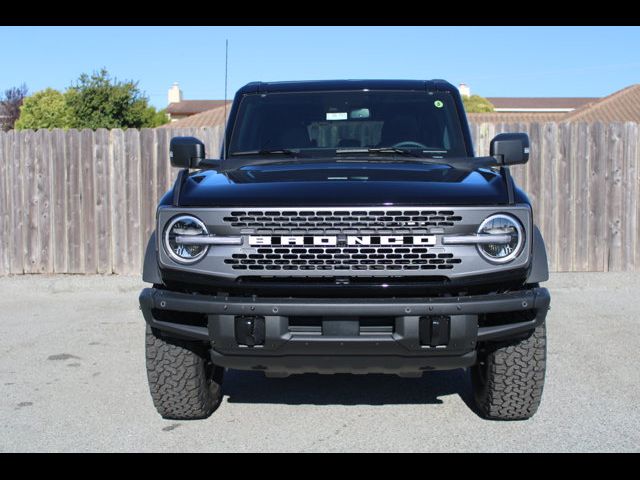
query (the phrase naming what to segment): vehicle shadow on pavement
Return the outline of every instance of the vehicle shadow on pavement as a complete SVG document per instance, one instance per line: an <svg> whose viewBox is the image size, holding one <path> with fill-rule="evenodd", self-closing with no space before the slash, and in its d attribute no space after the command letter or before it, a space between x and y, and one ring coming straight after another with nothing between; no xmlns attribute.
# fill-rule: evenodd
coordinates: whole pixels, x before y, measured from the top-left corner
<svg viewBox="0 0 640 480"><path fill-rule="evenodd" d="M420 378L403 378L393 375L370 374L364 375L337 374L333 375L308 374L292 375L286 378L267 378L260 372L229 370L224 374L223 393L229 403L258 403L296 405L360 405L411 404L442 404L441 396L458 395L469 406L473 405L471 387L468 372L462 368L456 370L427 372Z"/></svg>

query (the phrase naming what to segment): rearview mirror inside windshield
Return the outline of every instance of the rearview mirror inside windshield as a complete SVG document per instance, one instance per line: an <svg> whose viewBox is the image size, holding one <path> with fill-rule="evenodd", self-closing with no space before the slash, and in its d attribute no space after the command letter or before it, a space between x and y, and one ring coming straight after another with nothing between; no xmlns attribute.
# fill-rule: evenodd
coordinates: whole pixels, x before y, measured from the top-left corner
<svg viewBox="0 0 640 480"><path fill-rule="evenodd" d="M361 109L352 110L350 114L350 118L353 119L358 119L369 118L370 116L370 112L368 108L359 108Z"/></svg>

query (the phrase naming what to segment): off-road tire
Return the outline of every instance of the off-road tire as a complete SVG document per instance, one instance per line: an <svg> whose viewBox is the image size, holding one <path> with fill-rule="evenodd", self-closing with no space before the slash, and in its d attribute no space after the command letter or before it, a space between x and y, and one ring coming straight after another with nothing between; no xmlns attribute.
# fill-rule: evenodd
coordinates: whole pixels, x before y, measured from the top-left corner
<svg viewBox="0 0 640 480"><path fill-rule="evenodd" d="M165 337L147 325L146 330L146 364L148 381L154 405L158 412L163 418L185 420L206 418L219 406L221 399L221 386L224 369L213 365L207 357L206 349L196 343Z"/></svg>
<svg viewBox="0 0 640 480"><path fill-rule="evenodd" d="M544 383L546 363L546 327L544 323L534 330L527 338L507 343L486 344L480 348L478 364L471 368L471 377L476 406L480 415L487 419L502 420L522 420L530 418L535 414L540 404Z"/></svg>

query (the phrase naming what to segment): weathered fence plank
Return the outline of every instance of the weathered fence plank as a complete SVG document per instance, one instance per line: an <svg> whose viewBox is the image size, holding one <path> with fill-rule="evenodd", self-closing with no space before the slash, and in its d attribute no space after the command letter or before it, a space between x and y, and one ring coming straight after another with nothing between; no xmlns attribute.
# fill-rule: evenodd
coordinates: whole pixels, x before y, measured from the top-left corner
<svg viewBox="0 0 640 480"><path fill-rule="evenodd" d="M40 261L38 265L38 273L47 273L53 271L52 238L51 204L52 196L52 161L51 136L44 130L37 131L37 141L41 147L41 160L36 171L37 177L37 188L39 211L38 225L39 235L39 251Z"/></svg>
<svg viewBox="0 0 640 480"><path fill-rule="evenodd" d="M640 193L640 132L639 134L640 126L636 123L633 129L637 134L634 140L635 144L635 161L636 179L630 179L630 181L635 182L636 196L636 210L635 208L636 216L636 227L634 240L635 242L635 259L636 271L640 270L640 199L637 198Z"/></svg>
<svg viewBox="0 0 640 480"><path fill-rule="evenodd" d="M588 235L589 221L589 185L591 157L591 151L589 139L590 130L588 124L584 123L571 125L577 135L576 144L576 155L572 160L572 170L574 179L574 185L572 190L573 196L570 201L575 205L575 212L573 221L575 236L573 246L573 263L575 271L589 271L589 249L590 243Z"/></svg>
<svg viewBox="0 0 640 480"><path fill-rule="evenodd" d="M8 133L10 146L8 162L10 168L9 177L9 183L12 187L12 194L11 223L12 227L11 236L12 240L11 245L11 256L10 269L11 273L24 273L24 252L26 235L24 231L25 227L24 222L25 215L24 210L24 191L23 164L21 152L21 138L18 132L12 131Z"/></svg>
<svg viewBox="0 0 640 480"><path fill-rule="evenodd" d="M219 156L222 128L207 129L107 130L53 130L0 132L0 274L34 272L139 274L147 240L155 226L155 205L175 180L178 171L169 166L169 139L177 135L196 136L205 143L208 158ZM523 131L529 133L531 144L529 164L510 168L514 179L528 194L533 204L534 219L545 237L551 269L559 271L640 270L640 221L638 217L640 186L640 133L637 124L497 124L470 124L477 155L488 155L490 141L497 133Z"/></svg>
<svg viewBox="0 0 640 480"><path fill-rule="evenodd" d="M543 233L545 239L545 243L548 243L548 255L550 263L557 270L557 256L558 252L556 239L555 216L559 214L558 201L558 197L556 196L557 174L556 158L558 137L558 128L557 123L545 123L542 128L541 133L541 141L540 156L538 160L540 176L539 192L537 207L542 224L544 228Z"/></svg>
<svg viewBox="0 0 640 480"><path fill-rule="evenodd" d="M25 191L24 190L25 210L26 240L23 249L25 273L38 273L40 257L39 252L39 233L38 229L39 207L39 199L37 189L37 167L42 162L41 147L36 140L36 132L32 131L28 131L21 137L24 181Z"/></svg>
<svg viewBox="0 0 640 480"><path fill-rule="evenodd" d="M67 199L66 178L67 170L66 166L68 161L66 150L66 140L67 133L61 129L55 129L50 134L52 142L52 204L52 223L53 231L52 235L53 273L66 273L69 271L68 262L67 246L68 242L67 211L68 205Z"/></svg>
<svg viewBox="0 0 640 480"><path fill-rule="evenodd" d="M639 159L640 152L639 139L640 135L638 124L628 122L625 125L625 156L624 163L625 167L624 184L625 194L623 202L625 209L623 216L626 223L623 241L624 251L624 262L628 266L627 270L631 270L635 271L640 270L640 220L639 216L640 202L638 198L640 194L640 174L639 170L640 166Z"/></svg>
<svg viewBox="0 0 640 480"><path fill-rule="evenodd" d="M606 223L607 165L608 131L607 126L600 124L592 124L590 128L590 148L591 152L590 159L589 198L589 224L587 233L589 244L589 271L605 271L606 238Z"/></svg>
<svg viewBox="0 0 640 480"><path fill-rule="evenodd" d="M119 274L125 273L125 267L127 259L127 231L129 224L126 214L126 188L125 181L126 171L125 166L126 162L124 140L124 132L118 128L110 131L111 145L111 162L110 166L111 176L111 204L112 208L111 223L111 248L113 272Z"/></svg>
<svg viewBox="0 0 640 480"><path fill-rule="evenodd" d="M84 264L84 254L82 234L83 230L82 191L82 165L80 153L80 131L74 130L69 130L66 135L66 147L67 161L65 165L66 171L66 199L68 203L66 213L66 226L68 230L68 242L67 246L68 268L68 273L85 273Z"/></svg>
<svg viewBox="0 0 640 480"><path fill-rule="evenodd" d="M170 165L169 152L170 130L166 129L156 129L157 155L157 177L155 197L155 204L157 204L160 199L169 188L170 186L169 180L171 167Z"/></svg>
<svg viewBox="0 0 640 480"><path fill-rule="evenodd" d="M142 255L141 236L140 193L140 169L141 165L140 134L139 130L127 129L124 134L125 140L125 186L126 208L123 219L127 224L127 239L126 262L123 267L125 273L130 274L140 273L141 260Z"/></svg>
<svg viewBox="0 0 640 480"><path fill-rule="evenodd" d="M622 231L625 227L622 220L622 206L623 191L622 187L624 146L622 138L624 126L619 123L609 125L608 132L608 140L605 175L607 204L606 219L606 244L604 271L623 271L622 244Z"/></svg>
<svg viewBox="0 0 640 480"><path fill-rule="evenodd" d="M0 226L0 276L8 274L10 271L9 261L10 263L10 231L11 231L9 214L10 210L10 192L8 179L9 167L8 157L6 153L7 145L7 136L0 133Z"/></svg>
<svg viewBox="0 0 640 480"><path fill-rule="evenodd" d="M141 236L140 241L146 246L147 239L149 238L155 227L155 208L157 203L156 196L156 192L157 172L158 168L155 129L142 129L140 132L140 148L141 160L140 165L141 169L140 178L140 206Z"/></svg>
<svg viewBox="0 0 640 480"><path fill-rule="evenodd" d="M95 192L95 147L94 134L93 130L83 129L80 133L80 152L79 157L82 175L82 181L81 196L83 217L82 234L82 242L84 253L84 271L87 273L97 273L97 251L95 215L95 205L96 201Z"/></svg>
<svg viewBox="0 0 640 480"><path fill-rule="evenodd" d="M542 169L542 162L540 161L542 148L541 141L541 124L535 124L531 126L530 135L530 160L526 165L512 167L515 168L526 168L527 181L524 187L533 205L533 215L535 223L540 229L544 237L546 233L543 214L541 215L542 202L540 197L543 182L547 180L545 173ZM547 245L547 252L550 253L550 249ZM550 254L548 258L552 258Z"/></svg>
<svg viewBox="0 0 640 480"><path fill-rule="evenodd" d="M558 125L557 140L552 140L555 145L555 149L550 160L555 167L556 183L551 201L555 215L551 218L554 223L556 252L555 257L555 270L562 271L572 271L572 257L566 253L570 251L570 242L573 237L573 224L571 220L574 213L575 205L571 202L559 200L572 198L571 181L571 133L570 124L564 123Z"/></svg>
<svg viewBox="0 0 640 480"><path fill-rule="evenodd" d="M210 157L215 158L221 158L221 151L223 131L222 131L221 127L216 127L211 130L211 142Z"/></svg>
<svg viewBox="0 0 640 480"><path fill-rule="evenodd" d="M638 227L638 193L637 169L638 147L638 128L637 124L631 123L627 123L622 127L624 128L622 136L624 144L622 149L624 149L622 162L623 168L622 186L623 193L622 202L623 210L621 214L623 221L623 226L621 239L622 245L622 260L623 270L632 271L636 270L638 260L635 255L635 252L638 241L637 231Z"/></svg>
<svg viewBox="0 0 640 480"><path fill-rule="evenodd" d="M109 131L105 129L97 129L94 134L95 145L94 148L94 177L95 199L95 231L96 236L95 241L97 252L97 273L112 273L111 242L111 199L110 176L111 172L110 167L110 140Z"/></svg>

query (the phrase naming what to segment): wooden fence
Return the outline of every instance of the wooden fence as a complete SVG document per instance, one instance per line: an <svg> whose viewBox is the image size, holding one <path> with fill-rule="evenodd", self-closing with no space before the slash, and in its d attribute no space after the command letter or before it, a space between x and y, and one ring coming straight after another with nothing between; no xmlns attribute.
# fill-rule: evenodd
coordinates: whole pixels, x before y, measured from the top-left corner
<svg viewBox="0 0 640 480"><path fill-rule="evenodd" d="M174 180L176 173L169 165L168 154L169 139L176 135L193 135L203 140L211 157L218 153L221 128L196 129L54 130L0 132L0 275L27 273L103 273L136 274L140 272L146 242L154 227L154 206ZM603 271L640 270L640 222L638 217L639 169L638 124L603 124L547 123L543 124L475 124L472 128L478 154L487 154L489 141L495 134L506 131L527 131L531 140L531 154L529 164L511 168L515 179L530 196L534 206L534 215L546 241L551 269L555 271Z"/></svg>

